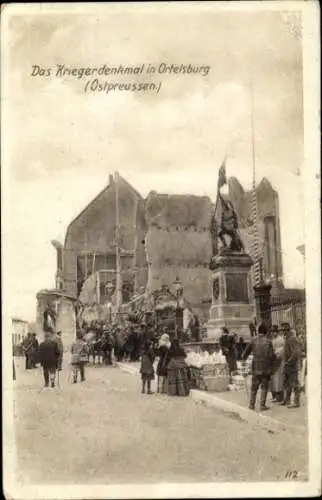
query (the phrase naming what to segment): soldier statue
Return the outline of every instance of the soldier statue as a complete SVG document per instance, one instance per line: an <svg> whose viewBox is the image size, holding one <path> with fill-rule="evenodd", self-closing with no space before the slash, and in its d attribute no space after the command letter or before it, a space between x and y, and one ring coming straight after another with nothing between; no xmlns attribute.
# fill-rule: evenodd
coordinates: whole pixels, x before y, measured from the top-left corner
<svg viewBox="0 0 322 500"><path fill-rule="evenodd" d="M44 332L50 333L54 333L56 328L56 314L55 307L53 303L50 303L48 307L45 309L43 317L43 328Z"/></svg>
<svg viewBox="0 0 322 500"><path fill-rule="evenodd" d="M238 221L236 212L231 202L227 200L225 200L220 192L220 188L225 184L227 184L225 166L225 161L219 169L217 192L217 202L221 202L221 219L218 229L217 226L217 222L214 215L212 219L211 228L213 243L213 255L217 254L218 250L217 244L218 238L222 245L221 251L239 252L239 253L244 251L244 245L238 233ZM230 236L230 242L228 246L225 237L226 236Z"/></svg>

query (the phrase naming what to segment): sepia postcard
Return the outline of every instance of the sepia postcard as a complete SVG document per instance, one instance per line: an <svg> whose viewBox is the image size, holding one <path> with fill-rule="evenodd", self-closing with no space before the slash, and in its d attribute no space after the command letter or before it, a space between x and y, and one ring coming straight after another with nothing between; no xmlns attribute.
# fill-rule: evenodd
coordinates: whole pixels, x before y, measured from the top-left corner
<svg viewBox="0 0 322 500"><path fill-rule="evenodd" d="M313 497L321 494L321 333L320 128L320 15L318 1L175 2L4 4L1 9L1 127L3 446L4 496L13 500L199 498Z"/></svg>

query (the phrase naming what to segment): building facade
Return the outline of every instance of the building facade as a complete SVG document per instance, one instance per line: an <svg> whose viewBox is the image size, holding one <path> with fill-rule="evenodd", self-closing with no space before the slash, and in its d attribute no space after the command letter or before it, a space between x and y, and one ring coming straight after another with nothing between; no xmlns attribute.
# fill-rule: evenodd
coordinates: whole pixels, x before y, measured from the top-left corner
<svg viewBox="0 0 322 500"><path fill-rule="evenodd" d="M64 246L60 248L55 245L57 253L57 270L56 277L59 276L60 287L73 296L80 296L84 284L90 276L98 274L98 282L94 282L95 293L99 290L100 300L104 302L106 293L106 283L111 280L115 281L116 258L115 251L116 207L116 194L114 178L110 175L110 183L69 225L66 234ZM135 284L135 277L132 271L135 263L136 247L138 243L136 228L137 213L141 196L120 176L118 184L120 232L121 240L121 265L123 272L123 282L126 283L124 295L126 295L128 287L131 292Z"/></svg>
<svg viewBox="0 0 322 500"><path fill-rule="evenodd" d="M16 317L12 317L12 344L14 348L22 343L25 338L27 337L28 331L28 321L26 321Z"/></svg>
<svg viewBox="0 0 322 500"><path fill-rule="evenodd" d="M171 195L152 192L145 199L119 175L118 180L118 197L122 279L122 298L125 303L144 288L148 295L165 286L171 287L177 276L182 281L185 299L193 311L206 319L212 297L212 279L209 265L213 251L211 227L213 216L220 217L217 208L207 196ZM117 211L115 179L111 176L109 184L70 224L67 230L64 245L54 244L57 252L57 285L66 292L92 307L102 306L115 300L110 283L115 287L116 264L115 238ZM270 277L273 286L281 287L283 274L282 264L278 196L267 179L263 179L257 188L258 226L261 253L265 276ZM229 179L229 198L232 202L238 215L240 231L247 252L252 254L253 223L252 218L252 193L244 190L236 178Z"/></svg>
<svg viewBox="0 0 322 500"><path fill-rule="evenodd" d="M211 275L209 268L212 252L210 226L213 208L211 201L208 197L185 195L173 195L150 193L146 200L145 209L147 229L145 239L145 247L148 266L147 293L151 294L165 286L172 288L172 284L177 276L181 280L185 300L198 315L206 317L209 309L209 299L211 295Z"/></svg>

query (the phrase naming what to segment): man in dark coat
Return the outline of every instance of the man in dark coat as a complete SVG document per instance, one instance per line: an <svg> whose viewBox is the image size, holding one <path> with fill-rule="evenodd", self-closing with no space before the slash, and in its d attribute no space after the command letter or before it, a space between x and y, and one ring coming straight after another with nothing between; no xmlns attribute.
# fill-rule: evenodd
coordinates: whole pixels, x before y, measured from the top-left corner
<svg viewBox="0 0 322 500"><path fill-rule="evenodd" d="M63 358L64 348L61 336L61 331L58 331L56 334L56 338L54 339L56 342L57 343L60 354L58 360L57 368L60 372L62 369Z"/></svg>
<svg viewBox="0 0 322 500"><path fill-rule="evenodd" d="M55 379L58 363L60 352L57 342L54 340L49 332L46 332L44 340L39 347L39 361L43 368L44 379L45 383L45 387L49 387L49 377L50 379L52 389L55 387Z"/></svg>
<svg viewBox="0 0 322 500"><path fill-rule="evenodd" d="M123 346L125 357L128 361L133 361L133 355L135 340L135 335L133 325L130 329L129 333L125 342L124 346Z"/></svg>
<svg viewBox="0 0 322 500"><path fill-rule="evenodd" d="M232 376L237 370L237 355L235 335L229 333L228 329L225 327L223 327L222 330L223 333L220 338L219 341L222 353L225 357L228 365L230 380Z"/></svg>
<svg viewBox="0 0 322 500"><path fill-rule="evenodd" d="M140 332L138 327L136 325L133 330L133 350L131 354L131 361L135 361L133 362L139 361L140 352L141 346Z"/></svg>
<svg viewBox="0 0 322 500"><path fill-rule="evenodd" d="M239 340L236 346L237 352L237 360L239 361L243 359L243 355L247 346L246 342L244 341L243 337L239 337Z"/></svg>
<svg viewBox="0 0 322 500"><path fill-rule="evenodd" d="M31 361L31 367L34 368L35 368L38 363L38 359L39 343L36 336L36 333L33 333L32 336L32 342Z"/></svg>
<svg viewBox="0 0 322 500"><path fill-rule="evenodd" d="M284 378L285 398L281 405L286 405L289 407L300 407L300 386L298 377L301 357L301 346L295 332L290 329L290 325L287 323L283 323L281 327L285 337L284 358ZM294 405L291 405L291 397L294 390Z"/></svg>
<svg viewBox="0 0 322 500"><path fill-rule="evenodd" d="M33 342L33 338L30 332L24 340L22 346L23 344L23 349L25 356L25 369L27 370L32 368L32 360Z"/></svg>
<svg viewBox="0 0 322 500"><path fill-rule="evenodd" d="M197 315L195 313L194 318L194 326L193 339L198 342L200 341L201 334L200 333L200 321Z"/></svg>
<svg viewBox="0 0 322 500"><path fill-rule="evenodd" d="M112 355L114 347L114 339L110 330L106 325L104 329L101 340L101 348L104 354L104 362L107 364L112 365Z"/></svg>
<svg viewBox="0 0 322 500"><path fill-rule="evenodd" d="M245 361L251 352L253 354L252 369L252 377L251 394L249 408L255 410L256 398L259 387L261 386L261 390L260 411L264 411L268 409L266 402L270 378L274 371L275 357L272 342L267 336L268 331L265 325L261 324L258 329L258 336L254 338L248 346L244 355L244 359Z"/></svg>

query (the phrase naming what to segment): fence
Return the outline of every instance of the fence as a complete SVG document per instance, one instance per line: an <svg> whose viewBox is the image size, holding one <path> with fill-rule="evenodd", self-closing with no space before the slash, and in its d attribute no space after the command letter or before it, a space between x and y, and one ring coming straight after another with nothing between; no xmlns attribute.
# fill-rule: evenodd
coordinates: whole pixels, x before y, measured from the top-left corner
<svg viewBox="0 0 322 500"><path fill-rule="evenodd" d="M270 304L271 312L271 323L274 325L281 325L281 323L286 322L290 324L292 329L296 330L297 334L302 335L306 335L306 305L305 298L294 298L282 299L277 297L275 298L271 298L271 306Z"/></svg>

